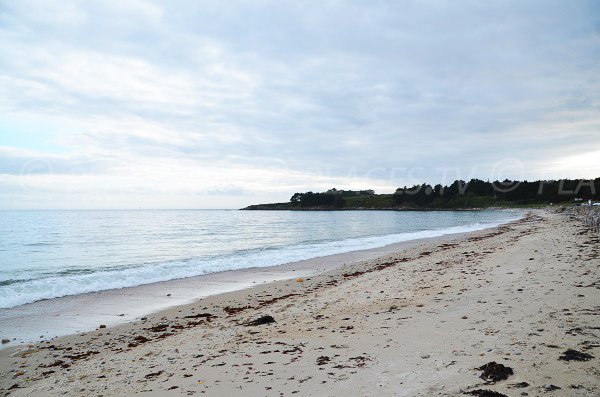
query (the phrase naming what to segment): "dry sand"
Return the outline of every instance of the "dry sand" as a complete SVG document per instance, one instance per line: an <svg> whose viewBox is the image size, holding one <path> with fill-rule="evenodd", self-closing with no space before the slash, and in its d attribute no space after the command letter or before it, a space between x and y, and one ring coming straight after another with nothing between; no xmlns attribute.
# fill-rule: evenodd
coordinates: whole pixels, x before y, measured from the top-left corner
<svg viewBox="0 0 600 397"><path fill-rule="evenodd" d="M501 227L441 241L430 241L379 259L345 266L304 280L279 281L248 289L205 298L192 304L163 311L144 320L33 345L6 349L0 352L0 384L10 396L50 396L129 395L139 393L150 396L206 394L217 396L241 395L389 396L453 396L480 390L493 390L503 394L474 394L485 396L600 396L600 276L600 245L597 237L570 215L536 210L523 219ZM508 368L492 366L491 376L509 376L494 383L480 378L479 367L492 361ZM274 323L255 325L247 324L263 316L273 316ZM559 359L570 348L582 354L566 355L583 361Z"/></svg>

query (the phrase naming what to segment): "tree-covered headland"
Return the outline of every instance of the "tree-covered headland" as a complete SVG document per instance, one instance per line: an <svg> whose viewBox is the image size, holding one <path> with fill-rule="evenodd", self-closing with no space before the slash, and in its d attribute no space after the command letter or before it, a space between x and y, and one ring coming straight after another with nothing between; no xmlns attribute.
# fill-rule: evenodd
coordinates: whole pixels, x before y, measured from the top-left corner
<svg viewBox="0 0 600 397"><path fill-rule="evenodd" d="M524 181L514 181L508 180L491 182L475 179L468 181L457 180L448 186L439 184L435 185L424 184L398 188L393 194L377 194L372 190L355 191L331 189L324 192L315 192L295 193L288 203L262 204L250 206L245 209L321 209L325 210L346 209L456 209L502 207L522 207L584 202L600 200L600 178L592 179Z"/></svg>

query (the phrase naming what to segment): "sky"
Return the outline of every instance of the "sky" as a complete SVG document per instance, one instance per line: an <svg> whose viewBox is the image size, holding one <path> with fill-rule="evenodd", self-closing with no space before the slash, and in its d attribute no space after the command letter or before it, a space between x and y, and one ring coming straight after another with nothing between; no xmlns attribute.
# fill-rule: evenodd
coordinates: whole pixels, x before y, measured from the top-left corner
<svg viewBox="0 0 600 397"><path fill-rule="evenodd" d="M121 208L236 208L254 203L287 201L294 192L340 189L373 189L382 194L417 183L450 183L455 179L524 179L591 178L600 177L600 1L258 1L146 1L142 0L60 1L0 0L0 209Z"/></svg>

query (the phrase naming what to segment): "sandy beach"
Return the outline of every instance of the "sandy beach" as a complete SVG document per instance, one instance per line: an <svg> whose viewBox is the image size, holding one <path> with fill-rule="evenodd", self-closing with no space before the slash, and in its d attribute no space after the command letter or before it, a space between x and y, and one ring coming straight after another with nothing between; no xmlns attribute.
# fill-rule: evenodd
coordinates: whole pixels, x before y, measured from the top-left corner
<svg viewBox="0 0 600 397"><path fill-rule="evenodd" d="M600 396L600 302L599 285L600 245L597 236L570 214L538 210L530 212L522 219L490 230L421 242L378 258L346 265L315 275L266 283L242 290L211 296L114 327L100 327L92 332L67 336L43 343L6 348L0 352L0 385L7 396L117 396L138 394L152 396L175 395L292 395L337 396L343 395L436 396L474 395L485 396Z"/></svg>

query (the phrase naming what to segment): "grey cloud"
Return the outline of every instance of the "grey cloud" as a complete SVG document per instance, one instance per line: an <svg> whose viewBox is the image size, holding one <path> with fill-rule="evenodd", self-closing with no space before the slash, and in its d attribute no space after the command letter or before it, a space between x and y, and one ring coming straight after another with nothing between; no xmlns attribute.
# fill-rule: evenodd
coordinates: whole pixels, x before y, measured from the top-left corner
<svg viewBox="0 0 600 397"><path fill-rule="evenodd" d="M22 176L35 175L70 175L93 174L104 173L111 165L112 162L98 158L92 159L73 156L52 156L35 153L27 153L11 152L4 150L0 150L0 175L18 175Z"/></svg>
<svg viewBox="0 0 600 397"><path fill-rule="evenodd" d="M92 133L82 133L79 138L87 146L123 152L127 155L192 160L201 165L261 166L282 160L290 170L323 172L335 176L370 174L374 168L425 167L424 179L437 179L436 167L476 168L489 175L495 163L507 158L520 159L535 178L534 169L549 158L600 149L598 111L600 107L599 50L600 5L594 1L576 1L396 2L227 2L148 1L135 8L120 3L74 2L48 10L22 2L4 3L0 19L1 50L10 56L0 60L0 111L29 111L55 117L70 117L80 124L93 126L98 119L106 122ZM92 85L91 89L64 81L62 55L83 55L82 67L107 66L106 73L127 73L125 61L134 60L151 68L130 90ZM147 126L183 138L169 141L128 130L127 119L143 119ZM79 78L94 76L118 86L118 78L79 71ZM6 172L17 173L19 162L9 158L0 164ZM123 131L118 137L103 128ZM68 170L72 163L55 167Z"/></svg>

